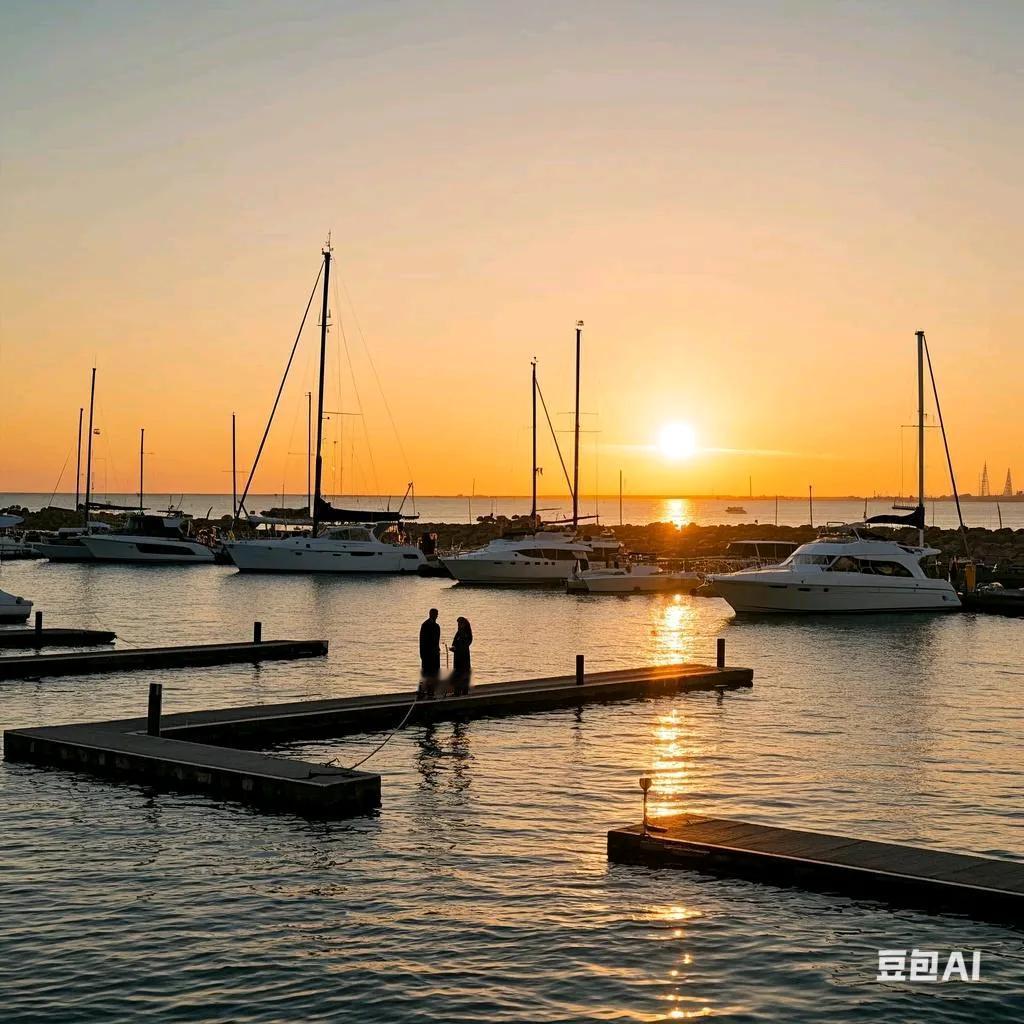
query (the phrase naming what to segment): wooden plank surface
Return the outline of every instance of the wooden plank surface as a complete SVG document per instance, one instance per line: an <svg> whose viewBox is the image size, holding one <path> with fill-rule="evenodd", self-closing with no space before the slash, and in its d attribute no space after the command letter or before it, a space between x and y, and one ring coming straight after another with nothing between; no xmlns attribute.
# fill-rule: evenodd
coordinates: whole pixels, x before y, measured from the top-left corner
<svg viewBox="0 0 1024 1024"><path fill-rule="evenodd" d="M938 909L949 907L979 916L1024 920L1024 862L1020 862L878 841L687 814L651 820L658 829L644 836L639 825L609 831L608 850L610 860L654 866L683 867L781 884L796 884L810 888L840 891Z"/></svg>

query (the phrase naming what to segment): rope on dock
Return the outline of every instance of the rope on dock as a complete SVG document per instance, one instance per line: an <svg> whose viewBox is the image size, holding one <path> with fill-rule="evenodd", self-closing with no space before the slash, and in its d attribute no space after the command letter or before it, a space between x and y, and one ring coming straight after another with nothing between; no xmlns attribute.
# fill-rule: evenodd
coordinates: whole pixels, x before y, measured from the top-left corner
<svg viewBox="0 0 1024 1024"><path fill-rule="evenodd" d="M404 728L411 716L414 709L419 702L418 695L410 705L400 723L372 750L362 758L347 768L338 765L338 771L352 771L358 768L380 751L396 734ZM310 778L334 774L333 772L324 772L310 771L306 777ZM323 766L327 767L331 765L331 760Z"/></svg>
<svg viewBox="0 0 1024 1024"><path fill-rule="evenodd" d="M362 765L382 749L398 732L402 730L409 719L419 700L418 696L410 705L404 717L397 727L375 748L368 754L360 760L350 766L348 770L354 770Z"/></svg>

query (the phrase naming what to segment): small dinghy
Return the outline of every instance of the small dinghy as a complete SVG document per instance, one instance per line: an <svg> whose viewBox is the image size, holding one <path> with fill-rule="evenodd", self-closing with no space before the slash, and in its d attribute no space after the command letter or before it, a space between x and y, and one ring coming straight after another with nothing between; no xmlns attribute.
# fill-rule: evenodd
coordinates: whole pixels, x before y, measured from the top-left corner
<svg viewBox="0 0 1024 1024"><path fill-rule="evenodd" d="M22 622L28 619L32 611L33 602L0 590L0 623Z"/></svg>

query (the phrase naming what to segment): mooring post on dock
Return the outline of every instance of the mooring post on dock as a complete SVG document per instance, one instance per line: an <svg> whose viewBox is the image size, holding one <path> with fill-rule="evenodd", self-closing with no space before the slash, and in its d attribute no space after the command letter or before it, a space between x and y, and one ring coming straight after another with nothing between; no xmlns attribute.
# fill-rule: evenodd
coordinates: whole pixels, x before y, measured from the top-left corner
<svg viewBox="0 0 1024 1024"><path fill-rule="evenodd" d="M262 640L262 623L259 621L254 621L253 628L253 642L259 644Z"/></svg>
<svg viewBox="0 0 1024 1024"><path fill-rule="evenodd" d="M577 653L575 666L576 668L576 685L582 686L584 683L584 676L585 672L584 667L584 655Z"/></svg>
<svg viewBox="0 0 1024 1024"><path fill-rule="evenodd" d="M160 736L161 732L162 692L162 683L150 683L149 688L147 723L147 733L151 736Z"/></svg>
<svg viewBox="0 0 1024 1024"><path fill-rule="evenodd" d="M716 646L717 649L716 664L719 669L724 668L726 664L726 642L724 638L718 638Z"/></svg>
<svg viewBox="0 0 1024 1024"><path fill-rule="evenodd" d="M648 835L649 828L648 823L647 807L648 793L652 783L651 776L640 776L639 783L643 793L642 832L644 836Z"/></svg>
<svg viewBox="0 0 1024 1024"><path fill-rule="evenodd" d="M42 632L43 615L42 611L35 611L35 631L38 637Z"/></svg>

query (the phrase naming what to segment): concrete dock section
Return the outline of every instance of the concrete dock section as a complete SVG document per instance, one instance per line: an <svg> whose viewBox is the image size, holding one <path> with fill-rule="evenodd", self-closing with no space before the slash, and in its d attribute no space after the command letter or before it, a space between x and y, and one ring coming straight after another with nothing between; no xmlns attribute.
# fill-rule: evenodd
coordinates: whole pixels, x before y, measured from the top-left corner
<svg viewBox="0 0 1024 1024"><path fill-rule="evenodd" d="M901 845L687 814L651 820L651 831L645 835L642 824L611 830L607 836L609 861L659 867L684 868L764 882L875 899L932 910L952 910L987 919L1024 921L1024 863Z"/></svg>
<svg viewBox="0 0 1024 1024"><path fill-rule="evenodd" d="M113 643L116 638L116 633L104 630L47 627L38 629L26 628L0 630L0 649L37 649L45 647L73 647L98 646Z"/></svg>
<svg viewBox="0 0 1024 1024"><path fill-rule="evenodd" d="M213 796L238 800L267 808L316 815L346 815L368 811L380 804L380 779L378 775L280 758L249 751L188 742L115 728L116 723L6 731L4 758L89 773L163 789L203 791Z"/></svg>
<svg viewBox="0 0 1024 1024"><path fill-rule="evenodd" d="M742 668L720 668L691 664L677 664L584 674L580 683L577 676L546 677L472 686L466 696L449 696L418 702L410 718L411 723L498 716L680 692L743 688L753 686L753 670ZM254 746L293 739L343 735L396 727L415 700L415 691L397 693L264 705L164 716L162 734L197 741Z"/></svg>
<svg viewBox="0 0 1024 1024"><path fill-rule="evenodd" d="M401 725L532 712L689 691L734 689L753 685L750 669L679 664L557 677L527 679L472 687L467 695L420 700L410 692L189 712L104 722L6 730L4 759L80 771L163 788L195 789L261 806L305 813L338 815L362 813L380 805L381 783L379 775L329 766L293 761L243 748L299 739L393 729Z"/></svg>
<svg viewBox="0 0 1024 1024"><path fill-rule="evenodd" d="M148 669L204 666L323 656L327 654L329 642L322 640L270 640L259 642L200 644L166 647L134 648L101 651L0 657L0 680L35 678Z"/></svg>

